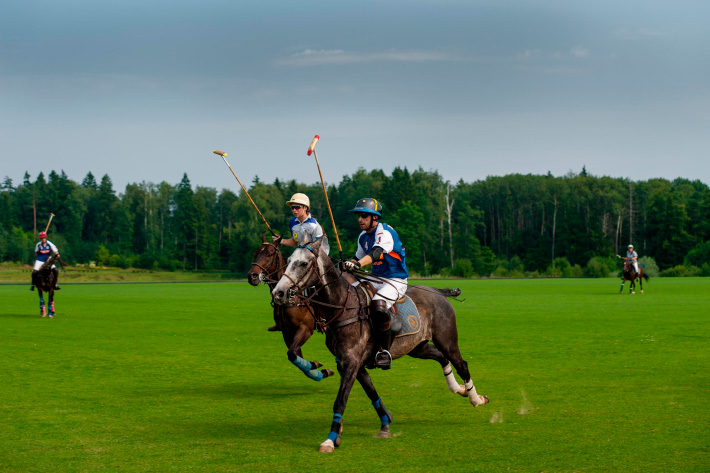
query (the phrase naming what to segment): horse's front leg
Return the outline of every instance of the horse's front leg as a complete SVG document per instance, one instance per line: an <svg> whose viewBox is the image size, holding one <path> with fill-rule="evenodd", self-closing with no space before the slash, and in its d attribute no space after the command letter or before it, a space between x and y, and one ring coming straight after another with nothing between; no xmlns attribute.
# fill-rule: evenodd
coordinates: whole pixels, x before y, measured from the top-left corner
<svg viewBox="0 0 710 473"><path fill-rule="evenodd" d="M621 289L620 287L620 292L619 292L620 294L624 292L623 291L625 283L625 279L622 278Z"/></svg>
<svg viewBox="0 0 710 473"><path fill-rule="evenodd" d="M364 367L359 370L357 377L358 382L360 383L376 411L381 422L381 427L377 437L381 438L387 438L391 437L389 426L393 419L392 414L387 410L378 394L366 369Z"/></svg>
<svg viewBox="0 0 710 473"><path fill-rule="evenodd" d="M311 328L302 323L298 328L290 343L286 338L290 338L284 330L284 338L289 348L287 354L289 361L297 367L309 378L318 381L333 375L333 371L329 369L318 370L322 365L315 361L307 361L302 356L301 348L313 333Z"/></svg>
<svg viewBox="0 0 710 473"><path fill-rule="evenodd" d="M49 293L49 318L53 318L54 314L55 314L54 305L54 288L50 288Z"/></svg>
<svg viewBox="0 0 710 473"><path fill-rule="evenodd" d="M43 291L41 287L37 286L38 293L40 305L40 313L42 317L46 317L46 312L45 301L43 295Z"/></svg>
<svg viewBox="0 0 710 473"><path fill-rule="evenodd" d="M350 392L361 367L362 363L350 356L348 361L342 360L339 366L341 377L340 387L333 408L333 419L330 432L326 440L320 445L319 452L326 453L333 452L334 448L340 446L341 436L343 428L342 423L342 418Z"/></svg>

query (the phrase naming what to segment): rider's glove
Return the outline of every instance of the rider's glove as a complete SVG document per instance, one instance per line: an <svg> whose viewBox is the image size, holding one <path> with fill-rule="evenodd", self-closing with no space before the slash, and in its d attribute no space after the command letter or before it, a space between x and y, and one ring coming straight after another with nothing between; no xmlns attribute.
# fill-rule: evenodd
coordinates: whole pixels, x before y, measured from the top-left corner
<svg viewBox="0 0 710 473"><path fill-rule="evenodd" d="M343 267L345 271L347 271L351 272L357 270L355 269L360 269L361 266L359 262L357 261L348 260L348 261L343 262Z"/></svg>

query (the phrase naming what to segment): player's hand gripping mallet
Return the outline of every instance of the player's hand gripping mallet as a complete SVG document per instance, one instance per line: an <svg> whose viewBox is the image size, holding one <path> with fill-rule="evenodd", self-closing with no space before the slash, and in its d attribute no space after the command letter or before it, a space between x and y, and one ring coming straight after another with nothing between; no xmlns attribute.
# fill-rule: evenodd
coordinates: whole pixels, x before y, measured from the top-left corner
<svg viewBox="0 0 710 473"><path fill-rule="evenodd" d="M213 153L221 156L238 182L246 195L264 222L272 236L277 237L279 236L273 231L268 223L260 211L246 189L241 182L229 164L226 159L227 153L222 151L214 150L213 149Z"/></svg>
<svg viewBox="0 0 710 473"><path fill-rule="evenodd" d="M319 139L319 135L315 135L307 151L307 156L314 155L317 165L321 182L323 189L333 228L335 236L339 251L341 261L343 260L343 256L341 244L338 235L331 207L329 201L328 196L322 175L317 155L315 148Z"/></svg>
<svg viewBox="0 0 710 473"><path fill-rule="evenodd" d="M50 217L45 230L45 232L46 234L49 228L52 220L52 219L55 215L56 214L50 213Z"/></svg>

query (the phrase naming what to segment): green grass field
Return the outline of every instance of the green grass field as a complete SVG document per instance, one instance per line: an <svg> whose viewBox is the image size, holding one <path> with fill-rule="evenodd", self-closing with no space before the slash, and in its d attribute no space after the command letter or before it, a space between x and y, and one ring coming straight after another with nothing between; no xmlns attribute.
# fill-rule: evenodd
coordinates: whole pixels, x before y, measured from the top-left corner
<svg viewBox="0 0 710 473"><path fill-rule="evenodd" d="M367 471L410 472L477 471L568 472L705 472L710 470L710 322L710 278L660 278L647 282L645 295L618 295L618 279L428 281L432 286L461 286L465 303L456 303L461 348L479 393L488 395L492 403L475 409L466 400L449 392L438 363L405 358L396 361L392 371L372 371L373 380L394 418L391 440L374 438L380 421L358 384L353 390L344 417L343 444L331 455L316 452L329 430L339 377L312 382L287 361L280 334L265 331L272 321L266 288L239 283L84 285L66 284L57 295L55 319L40 319L37 298L26 286L0 286L0 472L245 472ZM306 357L336 368L318 333L303 347Z"/></svg>

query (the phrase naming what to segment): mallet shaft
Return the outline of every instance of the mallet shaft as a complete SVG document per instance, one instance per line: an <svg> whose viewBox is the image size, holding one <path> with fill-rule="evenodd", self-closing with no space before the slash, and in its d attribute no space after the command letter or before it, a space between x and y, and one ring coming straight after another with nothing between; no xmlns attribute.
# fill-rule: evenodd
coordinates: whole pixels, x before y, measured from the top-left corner
<svg viewBox="0 0 710 473"><path fill-rule="evenodd" d="M50 217L45 230L45 232L46 234L48 230L51 223L52 219L55 215L52 213L50 213Z"/></svg>
<svg viewBox="0 0 710 473"><path fill-rule="evenodd" d="M226 158L227 153L222 152L220 151L214 150L213 153L220 155L229 168L235 178L240 185L246 195L264 222L267 227L269 231L273 236L277 236L268 223L249 194L248 192L239 179L236 174L231 167Z"/></svg>
<svg viewBox="0 0 710 473"><path fill-rule="evenodd" d="M328 196L322 175L321 170L315 149L315 144L319 138L317 134L316 137L311 145L313 148L312 150L316 161L320 178L331 220L336 240L340 254L341 260L343 256L342 253L342 247L339 238L333 215ZM311 151L311 148L308 149Z"/></svg>

